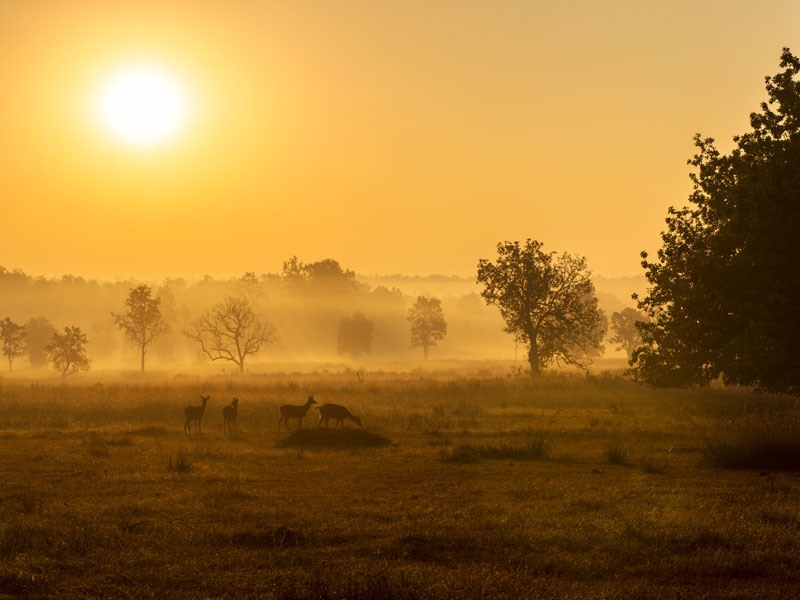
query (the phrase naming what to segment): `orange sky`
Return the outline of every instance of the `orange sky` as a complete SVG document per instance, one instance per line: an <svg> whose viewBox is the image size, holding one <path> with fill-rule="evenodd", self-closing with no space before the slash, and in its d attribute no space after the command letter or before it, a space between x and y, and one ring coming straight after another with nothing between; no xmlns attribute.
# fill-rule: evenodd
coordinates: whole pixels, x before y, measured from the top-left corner
<svg viewBox="0 0 800 600"><path fill-rule="evenodd" d="M781 47L800 51L800 2L785 0L564 1L508 0L303 1L233 0L219 1L1 0L0 11L0 265L34 275L137 278L221 276L280 271L282 261L295 254L307 263L329 257L362 274L474 274L479 257L493 258L497 241L536 238L548 249L586 255L593 272L608 276L640 274L638 252L657 249L667 206L684 204L690 189L687 164L695 131L717 138L723 148L748 126L748 115L764 99L763 76L777 72ZM89 109L93 91L118 65L141 60L164 66L186 85L196 108L189 128L171 143L148 151L126 147L99 130Z"/></svg>

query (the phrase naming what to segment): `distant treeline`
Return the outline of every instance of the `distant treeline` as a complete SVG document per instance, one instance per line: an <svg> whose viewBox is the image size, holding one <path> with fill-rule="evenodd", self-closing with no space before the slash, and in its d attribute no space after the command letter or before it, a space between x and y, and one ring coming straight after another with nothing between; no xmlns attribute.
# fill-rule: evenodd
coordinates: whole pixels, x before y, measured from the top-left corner
<svg viewBox="0 0 800 600"><path fill-rule="evenodd" d="M112 312L119 314L131 289L144 283L151 287L170 330L156 340L147 354L153 365L170 366L207 363L194 342L181 333L212 306L231 296L247 298L261 318L276 325L277 341L252 358L250 366L263 362L330 361L354 362L352 357L338 353L337 340L341 321L358 312L374 323L369 354L357 358L356 363L373 359L422 360L422 350L412 347L408 311L420 294L441 299L448 334L430 353L431 358L512 358L524 356L524 351L515 347L514 339L502 331L503 323L496 308L485 305L473 280L443 276L424 277L386 276L379 278L361 278L332 259L304 264L294 257L285 262L281 273L246 273L237 278L219 279L208 276L194 281L178 278L144 282L133 279L115 282L90 280L68 274L58 278L38 277L0 267L0 319L7 317L21 324L33 318L46 318L54 327L79 326L88 337L88 351L94 367L137 367L137 352L113 321ZM624 304L613 296L604 295L609 310L616 310ZM28 367L23 357L14 369Z"/></svg>

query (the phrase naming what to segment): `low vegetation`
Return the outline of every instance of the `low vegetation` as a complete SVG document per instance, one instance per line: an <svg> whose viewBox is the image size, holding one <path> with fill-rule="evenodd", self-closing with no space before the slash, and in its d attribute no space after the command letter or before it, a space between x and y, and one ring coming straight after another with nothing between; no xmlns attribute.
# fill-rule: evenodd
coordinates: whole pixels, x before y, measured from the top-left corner
<svg viewBox="0 0 800 600"><path fill-rule="evenodd" d="M800 478L796 477L800 418L791 399L733 390L651 390L609 373L589 377L553 374L536 381L491 369L468 372L367 373L362 383L347 373L310 373L169 381L148 378L51 385L0 379L0 594L9 597L159 597L380 598L747 597L793 597L800 568ZM314 418L278 432L279 406L302 403L311 393L320 401L343 404L360 416L364 427L317 429ZM184 408L202 396L210 396L201 432L184 432ZM238 398L238 435L224 435L223 408Z"/></svg>

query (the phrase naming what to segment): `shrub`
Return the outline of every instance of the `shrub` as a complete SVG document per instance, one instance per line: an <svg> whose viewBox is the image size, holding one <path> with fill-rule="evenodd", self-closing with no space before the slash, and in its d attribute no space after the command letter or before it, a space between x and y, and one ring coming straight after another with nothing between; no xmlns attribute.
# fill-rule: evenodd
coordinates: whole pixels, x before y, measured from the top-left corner
<svg viewBox="0 0 800 600"><path fill-rule="evenodd" d="M733 469L755 469L800 470L800 410L754 413L741 418L729 420L718 424L703 435L703 455L711 466Z"/></svg>

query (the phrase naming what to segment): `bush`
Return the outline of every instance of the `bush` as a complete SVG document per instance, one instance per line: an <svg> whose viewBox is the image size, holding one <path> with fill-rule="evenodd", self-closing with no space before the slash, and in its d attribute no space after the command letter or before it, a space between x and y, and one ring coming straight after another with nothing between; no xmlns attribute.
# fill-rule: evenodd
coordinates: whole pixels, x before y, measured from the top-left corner
<svg viewBox="0 0 800 600"><path fill-rule="evenodd" d="M800 412L796 410L775 412L765 412L748 415L742 418L725 421L703 436L703 454L710 465L723 468L738 469L800 470Z"/></svg>

